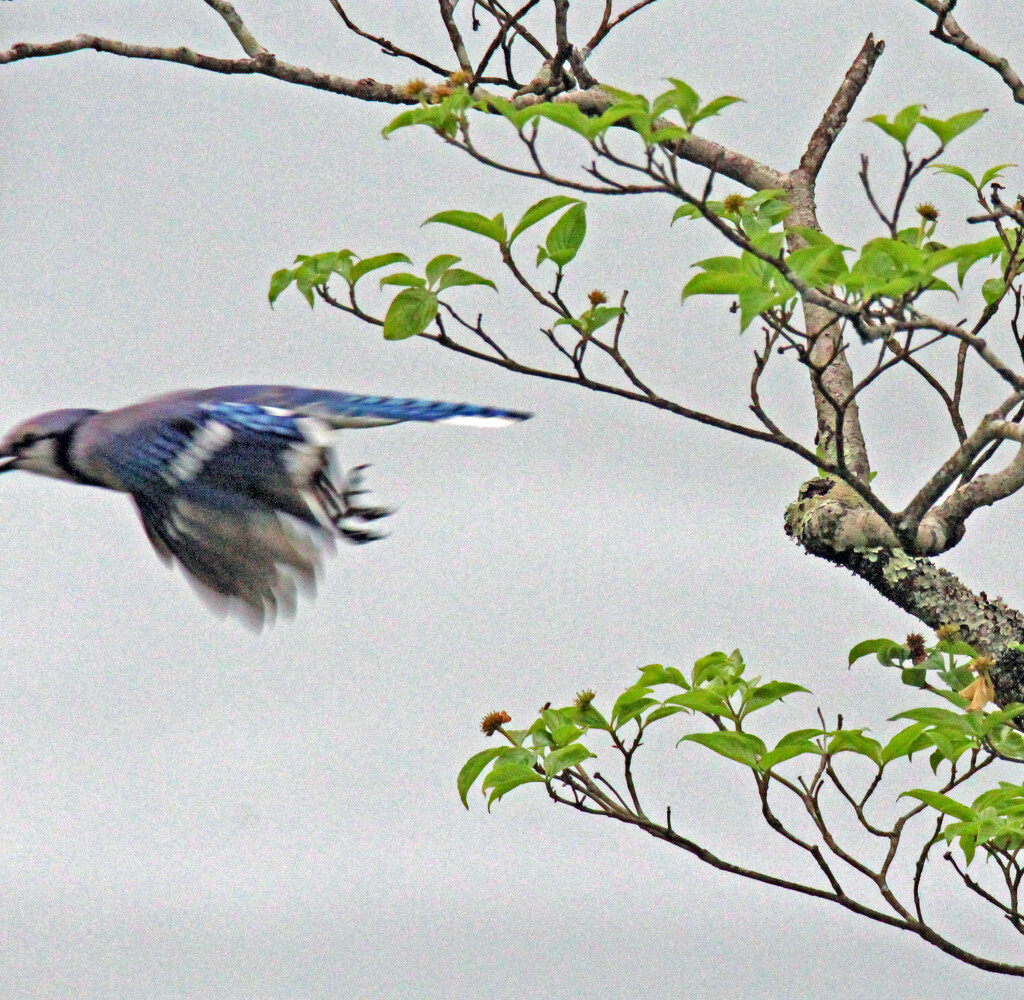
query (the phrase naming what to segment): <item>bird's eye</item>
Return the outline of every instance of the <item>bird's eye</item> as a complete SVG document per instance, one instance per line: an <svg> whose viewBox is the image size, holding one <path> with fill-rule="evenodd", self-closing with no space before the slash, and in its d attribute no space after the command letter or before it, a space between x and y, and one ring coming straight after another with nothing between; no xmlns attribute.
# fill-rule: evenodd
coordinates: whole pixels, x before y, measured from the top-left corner
<svg viewBox="0 0 1024 1000"><path fill-rule="evenodd" d="M31 433L26 433L15 444L16 449L21 450L29 447L35 443L39 439L38 435Z"/></svg>

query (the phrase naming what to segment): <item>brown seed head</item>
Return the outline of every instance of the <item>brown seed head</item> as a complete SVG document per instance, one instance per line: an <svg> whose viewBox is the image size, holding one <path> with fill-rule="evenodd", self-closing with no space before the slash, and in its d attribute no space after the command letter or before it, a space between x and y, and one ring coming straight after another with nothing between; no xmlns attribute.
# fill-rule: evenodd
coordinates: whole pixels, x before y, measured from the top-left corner
<svg viewBox="0 0 1024 1000"><path fill-rule="evenodd" d="M406 96L414 97L418 96L429 89L427 82L421 78L414 78L406 83L401 89Z"/></svg>
<svg viewBox="0 0 1024 1000"><path fill-rule="evenodd" d="M595 697L595 692L589 689L586 689L576 694L574 701L575 707L582 710L589 708Z"/></svg>
<svg viewBox="0 0 1024 1000"><path fill-rule="evenodd" d="M489 737L500 730L502 725L511 721L511 717L506 711L494 711L483 718L481 725L481 730L485 735Z"/></svg>
<svg viewBox="0 0 1024 1000"><path fill-rule="evenodd" d="M939 217L939 212L933 204L925 202L916 206L916 210L923 220L929 222L933 222L937 221Z"/></svg>
<svg viewBox="0 0 1024 1000"><path fill-rule="evenodd" d="M597 306L608 302L606 294L602 291L595 289L589 293L588 298L592 306L596 307Z"/></svg>
<svg viewBox="0 0 1024 1000"><path fill-rule="evenodd" d="M448 79L453 85L458 86L468 84L473 78L471 73L461 69L451 73Z"/></svg>
<svg viewBox="0 0 1024 1000"><path fill-rule="evenodd" d="M728 213L739 213L745 205L746 199L742 194L734 193L727 196L723 202L723 210Z"/></svg>
<svg viewBox="0 0 1024 1000"><path fill-rule="evenodd" d="M924 661L927 657L927 653L923 635L915 633L906 635L906 645L910 652L912 662L916 665Z"/></svg>
<svg viewBox="0 0 1024 1000"><path fill-rule="evenodd" d="M993 657L986 655L979 655L972 660L967 666L976 673L986 673L994 667L996 662Z"/></svg>

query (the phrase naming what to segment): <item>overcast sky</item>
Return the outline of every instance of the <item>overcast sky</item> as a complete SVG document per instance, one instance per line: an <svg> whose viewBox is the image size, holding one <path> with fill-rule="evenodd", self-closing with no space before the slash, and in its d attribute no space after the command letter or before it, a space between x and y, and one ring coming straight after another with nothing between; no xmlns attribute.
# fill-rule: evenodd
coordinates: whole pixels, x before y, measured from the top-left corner
<svg viewBox="0 0 1024 1000"><path fill-rule="evenodd" d="M731 879L629 829L557 809L530 788L488 813L475 792L467 814L454 791L461 762L488 744L476 729L483 714L502 707L526 725L542 702L564 703L585 686L609 703L648 661L687 666L709 650L742 647L754 673L801 682L816 692L787 708L789 729L808 724L815 705L876 725L908 702L895 674L845 666L847 649L862 638L904 634L914 623L851 576L805 556L782 534L782 512L810 471L791 457L632 404L499 372L417 342L385 344L377 332L289 292L268 308L268 276L298 254L348 247L363 255L401 248L418 262L446 250L496 279L500 263L482 239L419 224L435 211L459 207L514 217L547 190L485 173L424 131L379 136L394 111L257 77L229 77L87 52L2 66L0 313L4 339L0 427L57 406L114 407L178 387L266 381L531 409L536 419L498 432L412 425L350 434L339 449L342 464L369 462L375 497L398 508L387 541L337 553L315 601L262 635L215 617L153 555L125 497L22 475L0 481L0 995L45 998L549 997L1015 997L1015 985L966 968L911 938L819 904ZM1020 116L994 75L928 37L929 16L911 0L815 2L687 3L663 0L607 45L593 69L602 81L652 94L665 76L682 76L707 97L728 92L746 98L703 132L782 169L790 168L869 30L889 44L819 183L822 224L850 243L873 234L856 181L857 153L868 149L881 180L893 153L863 117L921 101L938 117L979 106L993 109L959 159L973 170L1020 155ZM689 262L722 250L690 224L669 230L670 204L595 202L573 292L630 290L630 346L665 394L742 417L753 333L741 340L733 317L701 300L678 305ZM738 810L727 801L746 774L693 748L675 751L669 733L638 766L650 801L727 857L801 872L759 826L751 798ZM0 4L0 46L91 33L237 56L234 39L205 3L13 1ZM326 0L238 0L253 33L281 59L347 75L401 81L417 73L348 37ZM865 418L878 479L897 501L952 445L933 410L912 390L884 394ZM1017 500L974 518L967 539L943 564L1021 608ZM404 44L443 53L434 4L351 4L359 22ZM467 290L508 345L536 352L539 320L505 283L501 293ZM962 21L1021 66L1024 52L1016 3L962 4ZM809 395L800 376L771 383L770 402L794 431L813 426ZM950 929L979 912L940 885L934 906ZM943 199L959 189L929 179L921 195ZM987 950L1009 956L1015 942L1000 935Z"/></svg>

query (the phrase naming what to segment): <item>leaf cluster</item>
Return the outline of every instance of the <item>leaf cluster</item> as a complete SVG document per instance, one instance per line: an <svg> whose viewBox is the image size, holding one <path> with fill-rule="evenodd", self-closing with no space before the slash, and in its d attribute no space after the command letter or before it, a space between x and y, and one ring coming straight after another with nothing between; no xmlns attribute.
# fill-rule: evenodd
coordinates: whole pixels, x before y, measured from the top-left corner
<svg viewBox="0 0 1024 1000"><path fill-rule="evenodd" d="M601 113L587 114L573 101L544 101L521 106L515 102L491 95L475 97L463 86L435 101L428 91L419 106L402 112L383 129L385 137L402 128L423 125L450 139L468 127L468 112L475 112L499 115L507 120L519 134L545 120L574 133L592 143L600 139L615 125L626 124L649 146L687 138L699 122L717 115L728 106L742 100L733 96L720 96L702 105L696 91L684 81L670 78L671 88L649 101L645 96L603 85L602 89L612 101ZM679 125L664 116L674 112L680 119Z"/></svg>
<svg viewBox="0 0 1024 1000"><path fill-rule="evenodd" d="M442 224L477 234L497 244L503 260L522 283L527 284L512 263L512 247L521 235L552 215L558 215L542 243L537 246L536 267L548 261L555 265L559 284L564 268L575 259L587 235L586 203L563 194L543 198L529 207L509 231L502 213L490 217L474 211L455 209L439 212L426 219L424 224ZM456 265L461 258L447 253L435 256L427 264L422 275L405 270L380 278L379 287L397 286L402 289L391 301L381 324L386 340L404 340L424 332L437 317L442 293L453 288L479 284L498 290L493 280ZM271 305L292 284L313 307L316 292L324 294L333 278L339 275L347 284L351 310L368 319L356 306L356 285L368 272L412 261L405 253L393 252L360 259L349 249L312 255L298 255L295 267L279 269L272 276L269 294ZM568 325L587 336L624 314L624 309L595 302L576 316L557 299L558 318L554 325Z"/></svg>
<svg viewBox="0 0 1024 1000"><path fill-rule="evenodd" d="M650 726L680 714L704 725L703 730L679 735L676 746L692 742L750 769L759 782L781 781L795 787L777 768L798 757L810 757L816 777L800 778L807 789L833 768L839 754L853 754L869 761L876 773L872 789L894 762L911 760L916 753L926 753L934 775L945 765L950 776L939 789L910 788L899 793L954 819L942 832L947 841L959 840L969 864L979 846L1015 851L1024 845L1024 784L1003 783L978 795L969 807L946 794L994 758L1024 763L1024 736L1013 724L1024 708L1016 704L989 711L972 711L958 690L972 681L978 660L974 649L957 639L941 639L929 648L916 650L888 638L859 642L849 654L850 665L872 654L882 666L898 669L905 685L941 696L951 707L921 706L893 715L890 720L909 722L885 740L876 739L867 728L812 726L789 731L771 746L751 728L751 716L793 694L810 692L798 683L747 677L741 653L715 652L696 661L688 674L674 667L652 664L639 668L640 678L618 696L606 717L588 697L560 709L545 708L528 729L498 729L510 745L487 750L470 757L458 776L459 795L468 808L468 791L483 774L482 791L489 793L488 807L516 787L530 783L544 784L555 799L559 782L586 788L590 779L582 763L598 756L592 747L593 732L604 733L628 765Z"/></svg>

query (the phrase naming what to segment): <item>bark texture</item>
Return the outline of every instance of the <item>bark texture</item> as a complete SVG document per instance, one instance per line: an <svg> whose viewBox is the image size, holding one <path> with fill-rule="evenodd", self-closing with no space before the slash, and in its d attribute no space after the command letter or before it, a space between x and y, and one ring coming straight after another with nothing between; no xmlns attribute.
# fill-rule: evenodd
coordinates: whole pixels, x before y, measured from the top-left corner
<svg viewBox="0 0 1024 1000"><path fill-rule="evenodd" d="M983 591L975 593L948 570L940 567L927 557L908 555L902 548L868 543L877 540L877 517L850 488L827 479L813 479L803 486L799 499L786 510L785 532L801 545L807 553L847 569L868 583L874 590L932 629L944 624L959 624L964 641L997 660L991 672L997 703L1024 702L1024 653L1010 645L1024 642L1024 616L998 598L990 599Z"/></svg>

